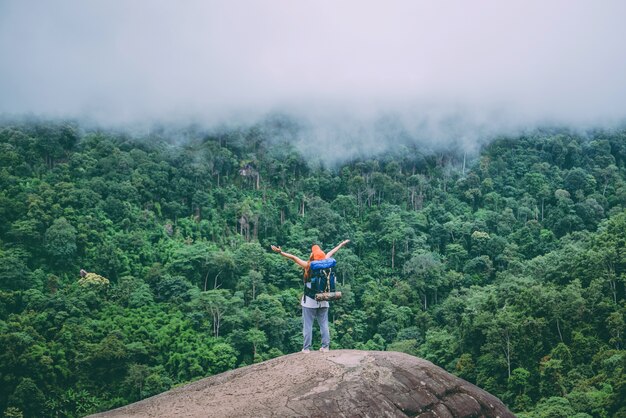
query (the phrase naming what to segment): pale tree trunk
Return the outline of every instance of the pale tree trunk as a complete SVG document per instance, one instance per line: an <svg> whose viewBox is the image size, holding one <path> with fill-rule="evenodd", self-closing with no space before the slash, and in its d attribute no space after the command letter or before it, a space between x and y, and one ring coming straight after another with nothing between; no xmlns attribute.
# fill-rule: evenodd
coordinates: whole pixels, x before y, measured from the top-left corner
<svg viewBox="0 0 626 418"><path fill-rule="evenodd" d="M219 287L217 283L218 278L222 271L219 271L217 275L215 276L214 281L214 289L217 289ZM206 289L206 284L205 286L205 291Z"/></svg>
<svg viewBox="0 0 626 418"><path fill-rule="evenodd" d="M207 284L209 273L210 270L207 270L207 272L205 276L204 285L204 290L206 293L207 288Z"/></svg>
<svg viewBox="0 0 626 418"><path fill-rule="evenodd" d="M219 308L211 308L211 312L213 316L213 331L215 338L219 337L219 332L222 313Z"/></svg>
<svg viewBox="0 0 626 418"><path fill-rule="evenodd" d="M395 240L396 239L392 240L392 253L391 264L392 270L394 269L395 253Z"/></svg>
<svg viewBox="0 0 626 418"><path fill-rule="evenodd" d="M617 298L616 300L617 292L617 284L616 280L612 279L611 278L609 282L612 293L613 294L614 304L617 304Z"/></svg>

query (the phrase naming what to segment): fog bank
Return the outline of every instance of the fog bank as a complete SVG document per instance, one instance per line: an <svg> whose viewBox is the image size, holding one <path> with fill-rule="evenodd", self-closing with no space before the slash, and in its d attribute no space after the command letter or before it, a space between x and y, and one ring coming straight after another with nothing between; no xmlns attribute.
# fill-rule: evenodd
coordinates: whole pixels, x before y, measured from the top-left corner
<svg viewBox="0 0 626 418"><path fill-rule="evenodd" d="M626 27L622 21L626 13L625 1L485 1L468 3L461 1L334 1L296 2L285 0L237 0L226 2L192 0L182 3L155 1L58 0L53 2L5 0L0 3L0 113L11 115L30 113L47 117L80 117L103 124L197 123L210 127L222 124L253 123L277 112L295 116L307 128L299 140L309 142L313 140L347 149L356 146L372 150L408 136L435 143L455 141L470 145L487 136L535 126L560 124L577 127L614 126L626 118Z"/></svg>

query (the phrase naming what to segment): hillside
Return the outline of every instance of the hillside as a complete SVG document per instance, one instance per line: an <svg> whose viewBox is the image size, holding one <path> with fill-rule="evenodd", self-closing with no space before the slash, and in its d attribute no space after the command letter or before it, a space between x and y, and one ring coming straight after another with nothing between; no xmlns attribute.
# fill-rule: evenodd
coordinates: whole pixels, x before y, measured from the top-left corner
<svg viewBox="0 0 626 418"><path fill-rule="evenodd" d="M286 138L296 136L287 120L274 119L255 125L209 132L193 126L183 131L156 129L143 135L92 129L71 122L30 120L4 123L0 129L0 413L12 417L81 416L130 404L185 383L300 351L301 347L301 270L270 251L271 243L304 258L314 242L327 249L348 238L351 242L337 254L339 287L346 297L330 307L332 349L399 351L423 358L499 397L515 414L533 417L559 410L570 416L619 416L625 412L626 258L626 131L545 129L493 140L474 154L458 149L425 148L407 138L389 152L327 166L296 149Z"/></svg>
<svg viewBox="0 0 626 418"><path fill-rule="evenodd" d="M341 350L328 353L292 354L201 380L119 409L92 416L98 418L131 417L142 418L173 417L258 417L321 416L344 417L415 417L420 418L437 417L514 417L498 399L473 385L455 377L429 362L402 353L347 350Z"/></svg>

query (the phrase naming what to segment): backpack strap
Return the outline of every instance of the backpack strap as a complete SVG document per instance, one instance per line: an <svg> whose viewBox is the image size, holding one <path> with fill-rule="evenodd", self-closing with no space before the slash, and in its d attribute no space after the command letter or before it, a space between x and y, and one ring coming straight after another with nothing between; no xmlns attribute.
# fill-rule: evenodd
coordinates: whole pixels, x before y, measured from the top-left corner
<svg viewBox="0 0 626 418"><path fill-rule="evenodd" d="M325 276L326 280L325 292L330 292L330 284L331 280L332 268L327 268L329 269L322 270L322 272Z"/></svg>
<svg viewBox="0 0 626 418"><path fill-rule="evenodd" d="M315 300L316 291L313 289L306 286L306 283L304 286L304 294L303 296L305 304L306 302L306 297L308 297L314 300Z"/></svg>

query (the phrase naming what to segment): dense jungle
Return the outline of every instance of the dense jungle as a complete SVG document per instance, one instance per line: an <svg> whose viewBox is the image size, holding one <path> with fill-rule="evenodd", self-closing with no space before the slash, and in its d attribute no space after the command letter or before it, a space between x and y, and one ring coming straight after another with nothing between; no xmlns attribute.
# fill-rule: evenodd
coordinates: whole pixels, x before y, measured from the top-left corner
<svg viewBox="0 0 626 418"><path fill-rule="evenodd" d="M297 146L278 133L293 128L289 121L277 118L253 125L210 131L191 126L177 133L160 127L143 134L89 127L73 121L35 120L3 121L0 129L0 411L6 417L77 417L131 403L191 381L302 349L301 317L302 271L270 250L272 244L306 259L313 242L328 250L347 238L351 242L337 254L337 279L344 298L331 304L331 348L399 351L422 357L498 396L520 417L626 417L626 294L626 130L546 128L495 138L473 153L454 146L439 147L403 142L382 152L332 164Z"/></svg>

